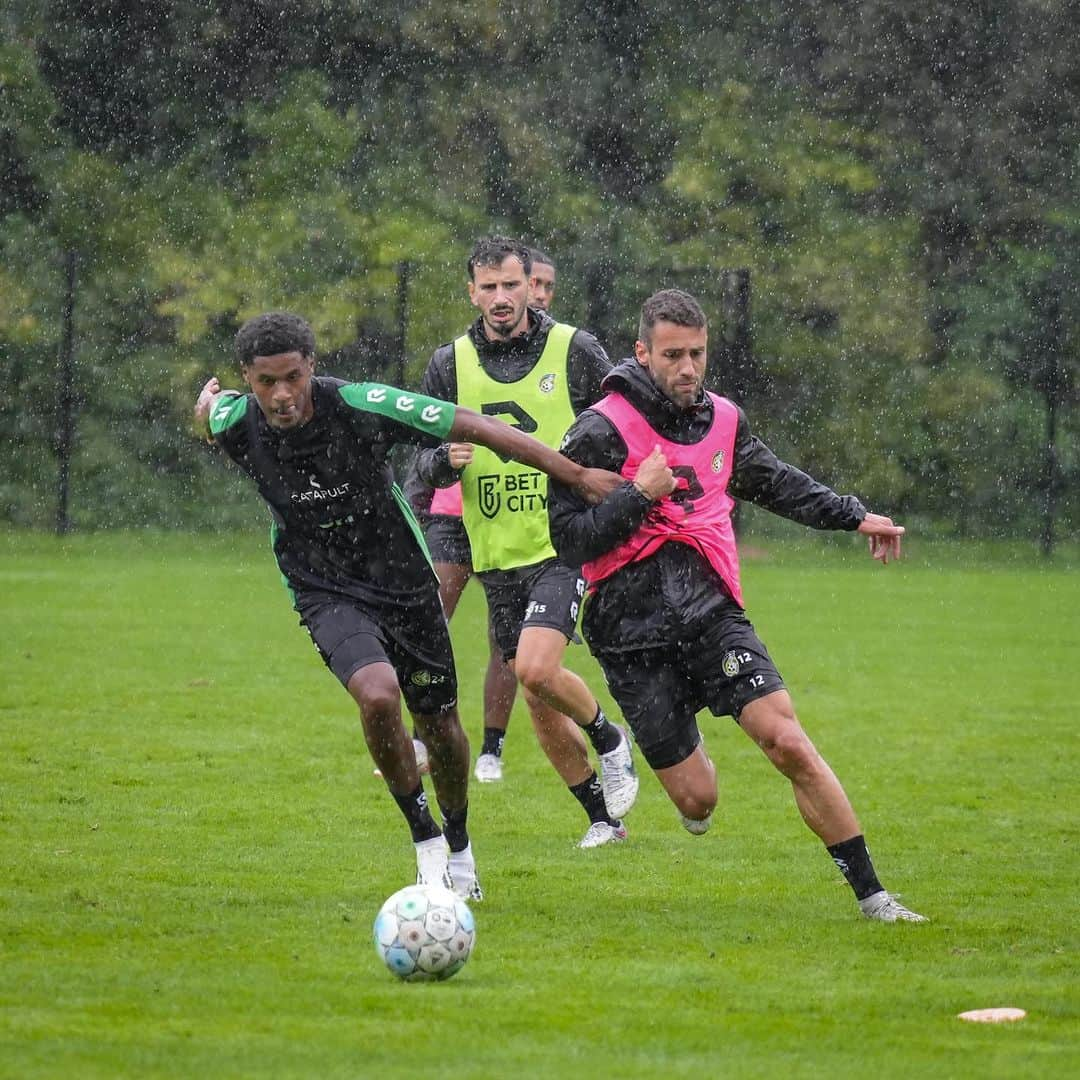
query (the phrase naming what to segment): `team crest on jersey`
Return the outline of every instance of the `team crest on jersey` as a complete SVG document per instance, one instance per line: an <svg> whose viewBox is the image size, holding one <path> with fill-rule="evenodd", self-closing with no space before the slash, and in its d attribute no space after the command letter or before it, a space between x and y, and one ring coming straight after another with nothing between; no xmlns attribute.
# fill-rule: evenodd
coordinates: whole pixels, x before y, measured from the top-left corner
<svg viewBox="0 0 1080 1080"><path fill-rule="evenodd" d="M733 650L724 655L722 662L722 670L725 676L732 678L738 674L741 666L739 657Z"/></svg>
<svg viewBox="0 0 1080 1080"><path fill-rule="evenodd" d="M556 377L555 373L550 373L543 375L539 382L539 389L541 393L549 394L554 390Z"/></svg>
<svg viewBox="0 0 1080 1080"><path fill-rule="evenodd" d="M500 482L501 476L496 474L482 476L478 478L478 502L479 508L485 517L491 519L495 517L501 506Z"/></svg>
<svg viewBox="0 0 1080 1080"><path fill-rule="evenodd" d="M719 450L714 456L711 463L711 470L715 473L720 473L723 468L725 457L725 450Z"/></svg>
<svg viewBox="0 0 1080 1080"><path fill-rule="evenodd" d="M421 670L413 673L411 677L411 681L414 685L423 687L430 685L432 678L431 674L427 671Z"/></svg>

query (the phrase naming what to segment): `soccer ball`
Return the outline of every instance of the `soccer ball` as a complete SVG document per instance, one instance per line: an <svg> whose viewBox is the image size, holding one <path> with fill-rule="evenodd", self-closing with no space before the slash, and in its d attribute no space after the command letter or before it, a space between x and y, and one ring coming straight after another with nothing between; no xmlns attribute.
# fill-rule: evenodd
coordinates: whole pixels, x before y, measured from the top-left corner
<svg viewBox="0 0 1080 1080"><path fill-rule="evenodd" d="M410 885L391 895L381 907L373 926L374 943L377 954L393 974L406 981L447 980L462 968L471 954L475 940L475 925L472 913L465 902L448 889L437 885Z"/></svg>

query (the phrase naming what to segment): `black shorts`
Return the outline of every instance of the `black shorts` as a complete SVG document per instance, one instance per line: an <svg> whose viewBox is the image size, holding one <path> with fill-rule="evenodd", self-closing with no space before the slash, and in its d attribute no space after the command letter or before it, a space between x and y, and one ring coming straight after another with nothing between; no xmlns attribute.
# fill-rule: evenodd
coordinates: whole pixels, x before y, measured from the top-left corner
<svg viewBox="0 0 1080 1080"><path fill-rule="evenodd" d="M508 571L486 571L479 574L488 603L490 625L504 660L510 661L516 654L518 639L522 630L531 627L543 627L559 630L570 641L577 640L576 629L585 583L579 569L568 567L556 558L535 565Z"/></svg>
<svg viewBox="0 0 1080 1080"><path fill-rule="evenodd" d="M706 706L715 715L731 715L737 720L743 708L752 701L785 687L783 680L749 620L739 606L729 600L708 613L679 644L617 653L593 649L614 697L624 715L645 758L654 770L670 767L686 759L701 741L695 715Z"/></svg>
<svg viewBox="0 0 1080 1080"><path fill-rule="evenodd" d="M461 518L457 516L447 515L431 515L425 526L425 539L433 562L466 566L471 567L472 562L470 542Z"/></svg>
<svg viewBox="0 0 1080 1080"><path fill-rule="evenodd" d="M457 688L454 661L450 638L434 581L429 594L422 602L396 607L367 604L339 593L310 590L296 593L296 610L324 661L345 687L356 671L372 663L387 662L394 667L408 710L421 715L434 715L449 711L457 702Z"/></svg>

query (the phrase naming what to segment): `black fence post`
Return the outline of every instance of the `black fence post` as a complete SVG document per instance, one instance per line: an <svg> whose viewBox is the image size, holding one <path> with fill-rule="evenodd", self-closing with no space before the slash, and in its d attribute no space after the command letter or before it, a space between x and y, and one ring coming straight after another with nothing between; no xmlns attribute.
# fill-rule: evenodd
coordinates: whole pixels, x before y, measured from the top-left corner
<svg viewBox="0 0 1080 1080"><path fill-rule="evenodd" d="M720 336L721 361L719 375L723 392L741 405L745 404L756 382L753 359L750 314L751 280L749 269L734 269L721 272L721 304L722 322Z"/></svg>
<svg viewBox="0 0 1080 1080"><path fill-rule="evenodd" d="M75 250L65 252L65 292L62 316L62 337L58 360L58 415L56 437L56 450L58 461L58 475L56 525L56 535L64 535L70 531L69 500L69 481L75 422L74 371L74 315L77 260Z"/></svg>

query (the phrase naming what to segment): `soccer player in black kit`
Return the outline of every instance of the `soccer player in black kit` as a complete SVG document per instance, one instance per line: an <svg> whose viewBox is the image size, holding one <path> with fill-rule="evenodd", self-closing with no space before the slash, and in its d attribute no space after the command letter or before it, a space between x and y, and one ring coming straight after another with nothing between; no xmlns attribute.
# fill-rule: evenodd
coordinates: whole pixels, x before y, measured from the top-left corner
<svg viewBox="0 0 1080 1080"><path fill-rule="evenodd" d="M247 321L235 337L235 353L250 394L222 390L216 377L205 383L194 410L216 444L254 481L273 514L273 550L302 622L325 662L359 705L367 746L408 823L415 844L418 882L445 884L465 898L482 899L467 828L468 742L459 722L454 661L436 580L417 524L393 478L386 457L397 442L434 447L449 439L478 442L536 467L577 488L585 498L599 499L619 481L614 475L579 467L511 426L447 402L376 383L357 384L315 375L315 336L308 322L293 314L272 311ZM402 695L430 755L430 769L442 819L441 829L428 808L411 740L401 719Z"/></svg>

